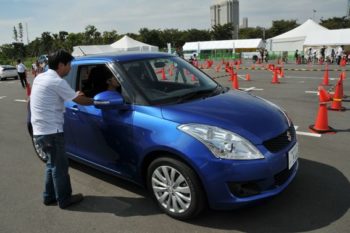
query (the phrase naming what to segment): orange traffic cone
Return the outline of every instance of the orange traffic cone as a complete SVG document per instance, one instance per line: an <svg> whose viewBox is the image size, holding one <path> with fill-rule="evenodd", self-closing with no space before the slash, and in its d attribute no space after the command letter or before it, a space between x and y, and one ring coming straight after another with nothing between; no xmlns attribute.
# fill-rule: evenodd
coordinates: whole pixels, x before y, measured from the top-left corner
<svg viewBox="0 0 350 233"><path fill-rule="evenodd" d="M324 71L324 76L323 80L322 85L327 86L329 86L329 75L328 64L326 64L325 73Z"/></svg>
<svg viewBox="0 0 350 233"><path fill-rule="evenodd" d="M235 89L239 89L239 85L237 75L237 73L233 73L232 88Z"/></svg>
<svg viewBox="0 0 350 233"><path fill-rule="evenodd" d="M251 81L251 78L249 73L247 73L246 76L246 81Z"/></svg>
<svg viewBox="0 0 350 233"><path fill-rule="evenodd" d="M169 71L169 75L172 76L173 76L173 68L170 67L168 71Z"/></svg>
<svg viewBox="0 0 350 233"><path fill-rule="evenodd" d="M327 104L330 100L329 94L327 92L324 88L325 87L320 86L319 89L319 108L317 117L314 125L310 125L309 128L312 132L323 134L321 133L336 133L336 131L332 128L328 126L328 117Z"/></svg>
<svg viewBox="0 0 350 233"><path fill-rule="evenodd" d="M163 67L161 71L162 79L162 80L166 80L167 79L165 74L165 70Z"/></svg>
<svg viewBox="0 0 350 233"><path fill-rule="evenodd" d="M342 71L340 75L341 79L344 80L346 79L346 72L344 71Z"/></svg>
<svg viewBox="0 0 350 233"><path fill-rule="evenodd" d="M26 93L28 97L30 96L31 92L31 87L29 82L27 82L26 89Z"/></svg>
<svg viewBox="0 0 350 233"><path fill-rule="evenodd" d="M280 83L278 79L278 74L277 69L274 69L273 72L273 78L271 82L273 84L279 84Z"/></svg>
<svg viewBox="0 0 350 233"><path fill-rule="evenodd" d="M282 68L281 67L281 71L280 74L281 72L280 76L281 78L285 77L284 73L284 69Z"/></svg>
<svg viewBox="0 0 350 233"><path fill-rule="evenodd" d="M342 88L343 90L342 80L340 79L337 84L336 86L336 90L334 96L333 95L333 100L331 106L327 109L331 110L336 111L343 111L347 110L343 107L342 106L342 97L343 93Z"/></svg>

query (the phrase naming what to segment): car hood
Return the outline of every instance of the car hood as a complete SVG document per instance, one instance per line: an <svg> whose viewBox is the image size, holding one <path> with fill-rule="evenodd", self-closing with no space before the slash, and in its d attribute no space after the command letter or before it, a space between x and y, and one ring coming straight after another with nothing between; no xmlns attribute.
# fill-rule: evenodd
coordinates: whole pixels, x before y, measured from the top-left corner
<svg viewBox="0 0 350 233"><path fill-rule="evenodd" d="M241 91L230 91L223 94L207 98L176 105L162 107L162 118L183 124L193 123L210 125L229 130L246 138L255 144L262 144L262 142L277 136L289 128L290 123L285 114L278 108L274 105L260 98Z"/></svg>

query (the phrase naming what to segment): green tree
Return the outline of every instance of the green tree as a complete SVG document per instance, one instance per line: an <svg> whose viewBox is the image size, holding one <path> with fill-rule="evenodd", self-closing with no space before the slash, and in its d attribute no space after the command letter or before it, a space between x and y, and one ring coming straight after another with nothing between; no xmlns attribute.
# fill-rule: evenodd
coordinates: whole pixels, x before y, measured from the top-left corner
<svg viewBox="0 0 350 233"><path fill-rule="evenodd" d="M48 54L52 52L53 50L54 52L53 43L53 37L52 37L50 32L43 32L41 36L41 51L43 51L43 53Z"/></svg>
<svg viewBox="0 0 350 233"><path fill-rule="evenodd" d="M159 48L163 48L166 47L166 42L162 40L161 34L160 30L154 30L156 29L150 30L146 28L141 28L139 31L140 36L139 39L141 41L148 44L158 46Z"/></svg>
<svg viewBox="0 0 350 233"><path fill-rule="evenodd" d="M104 31L102 34L102 43L105 44L109 44L113 43L118 39L118 35L116 30L111 30L113 31Z"/></svg>
<svg viewBox="0 0 350 233"><path fill-rule="evenodd" d="M299 26L300 25L296 23L296 20L277 20L272 22L272 26L270 29L266 30L266 38L270 38L282 34L295 28Z"/></svg>
<svg viewBox="0 0 350 233"><path fill-rule="evenodd" d="M225 40L232 39L233 37L234 30L234 26L232 24L228 23L229 24L219 25L214 25L212 28L211 35L213 40Z"/></svg>
<svg viewBox="0 0 350 233"><path fill-rule="evenodd" d="M239 34L239 39L251 39L260 38L264 38L264 30L266 29L259 27L255 27L257 28L244 28L240 29ZM266 36L265 37L266 39Z"/></svg>
<svg viewBox="0 0 350 233"><path fill-rule="evenodd" d="M335 29L350 28L350 19L344 16L345 17L335 17L324 20L322 18L320 24L321 25L329 29Z"/></svg>

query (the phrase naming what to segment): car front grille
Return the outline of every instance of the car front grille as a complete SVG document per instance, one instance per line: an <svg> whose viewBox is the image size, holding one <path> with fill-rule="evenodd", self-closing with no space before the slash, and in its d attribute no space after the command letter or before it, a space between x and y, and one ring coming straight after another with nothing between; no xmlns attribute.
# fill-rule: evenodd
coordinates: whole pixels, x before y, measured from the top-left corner
<svg viewBox="0 0 350 233"><path fill-rule="evenodd" d="M292 124L286 131L276 137L266 141L263 144L268 150L274 153L279 151L283 149L289 145L289 144L295 140L296 136L295 128Z"/></svg>

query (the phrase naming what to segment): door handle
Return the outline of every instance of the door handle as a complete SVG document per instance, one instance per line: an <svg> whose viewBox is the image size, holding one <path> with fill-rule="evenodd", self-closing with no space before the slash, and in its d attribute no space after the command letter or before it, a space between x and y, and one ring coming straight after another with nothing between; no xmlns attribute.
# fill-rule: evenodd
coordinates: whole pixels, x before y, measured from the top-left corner
<svg viewBox="0 0 350 233"><path fill-rule="evenodd" d="M71 110L75 111L79 111L79 109L77 105L73 105L71 108Z"/></svg>

